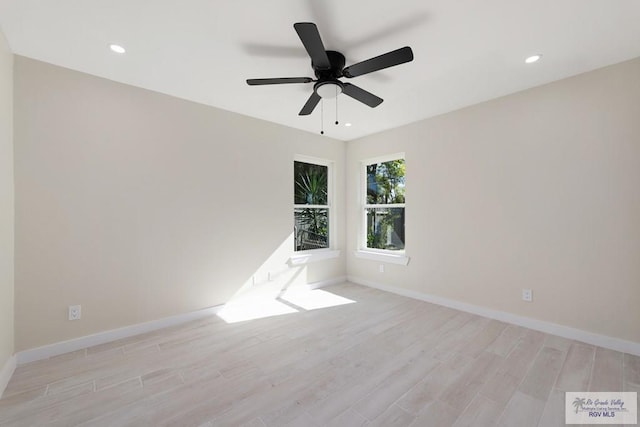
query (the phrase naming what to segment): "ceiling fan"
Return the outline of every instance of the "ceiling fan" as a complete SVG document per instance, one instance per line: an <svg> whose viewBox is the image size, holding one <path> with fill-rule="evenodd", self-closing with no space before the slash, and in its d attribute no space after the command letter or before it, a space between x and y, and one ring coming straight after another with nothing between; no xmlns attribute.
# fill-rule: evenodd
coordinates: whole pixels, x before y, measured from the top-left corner
<svg viewBox="0 0 640 427"><path fill-rule="evenodd" d="M247 79L247 85L263 85L301 83L314 83L313 92L299 113L299 115L310 115L321 99L334 98L339 94L343 93L373 108L382 103L383 99L351 83L343 83L338 79L342 77L352 78L408 62L413 61L413 53L410 47L404 47L369 59L352 65L345 68L345 56L339 52L325 49L316 25L312 23L304 22L293 25L311 59L311 64L317 79L306 77Z"/></svg>

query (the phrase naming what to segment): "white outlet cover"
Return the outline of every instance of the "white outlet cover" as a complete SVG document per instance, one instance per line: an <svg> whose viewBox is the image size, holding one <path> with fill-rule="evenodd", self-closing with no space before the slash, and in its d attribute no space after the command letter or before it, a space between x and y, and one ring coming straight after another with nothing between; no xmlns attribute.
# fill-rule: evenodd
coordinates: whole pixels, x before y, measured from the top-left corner
<svg viewBox="0 0 640 427"><path fill-rule="evenodd" d="M69 320L77 320L81 319L81 306L79 305L71 305L73 306L69 306L68 317Z"/></svg>
<svg viewBox="0 0 640 427"><path fill-rule="evenodd" d="M522 298L523 300L528 302L532 302L532 290L530 289L523 289L522 292Z"/></svg>

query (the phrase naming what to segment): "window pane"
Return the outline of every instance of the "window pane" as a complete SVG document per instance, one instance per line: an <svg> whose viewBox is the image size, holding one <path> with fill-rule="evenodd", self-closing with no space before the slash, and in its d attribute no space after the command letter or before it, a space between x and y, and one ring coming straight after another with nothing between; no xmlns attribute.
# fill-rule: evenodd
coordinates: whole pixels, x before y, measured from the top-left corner
<svg viewBox="0 0 640 427"><path fill-rule="evenodd" d="M328 197L328 167L325 166L295 161L294 164L294 204L327 205Z"/></svg>
<svg viewBox="0 0 640 427"><path fill-rule="evenodd" d="M405 203L405 163L404 159L390 161L381 163L371 164L366 166L367 180L367 204L380 204Z"/></svg>
<svg viewBox="0 0 640 427"><path fill-rule="evenodd" d="M295 251L324 248L329 248L328 227L328 209L320 208L294 208L295 226L294 232L295 240Z"/></svg>
<svg viewBox="0 0 640 427"><path fill-rule="evenodd" d="M405 235L404 231L405 215L405 208L366 208L367 226L367 247L370 248L392 250L404 250Z"/></svg>

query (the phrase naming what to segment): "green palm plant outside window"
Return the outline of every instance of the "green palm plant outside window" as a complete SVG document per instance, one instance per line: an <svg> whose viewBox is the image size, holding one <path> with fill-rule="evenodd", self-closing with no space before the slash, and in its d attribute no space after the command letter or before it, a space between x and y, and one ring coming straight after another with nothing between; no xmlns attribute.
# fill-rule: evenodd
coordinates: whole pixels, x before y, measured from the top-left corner
<svg viewBox="0 0 640 427"><path fill-rule="evenodd" d="M328 192L328 166L295 161L294 166L294 200L295 206L294 210L295 224L295 251L324 248L329 247L329 219Z"/></svg>

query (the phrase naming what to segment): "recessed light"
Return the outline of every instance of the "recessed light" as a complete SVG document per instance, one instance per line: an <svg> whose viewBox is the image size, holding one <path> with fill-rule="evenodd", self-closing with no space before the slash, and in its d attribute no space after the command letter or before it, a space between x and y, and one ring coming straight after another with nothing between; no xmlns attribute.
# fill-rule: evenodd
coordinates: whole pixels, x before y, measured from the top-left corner
<svg viewBox="0 0 640 427"><path fill-rule="evenodd" d="M119 45L115 44L110 44L109 47L112 51L119 54L123 54L126 52L125 48Z"/></svg>
<svg viewBox="0 0 640 427"><path fill-rule="evenodd" d="M525 59L525 63L529 64L534 63L540 60L542 56L541 54L535 54L537 55L533 55Z"/></svg>
<svg viewBox="0 0 640 427"><path fill-rule="evenodd" d="M350 123L345 123L346 128L347 127L351 127L353 125Z"/></svg>

